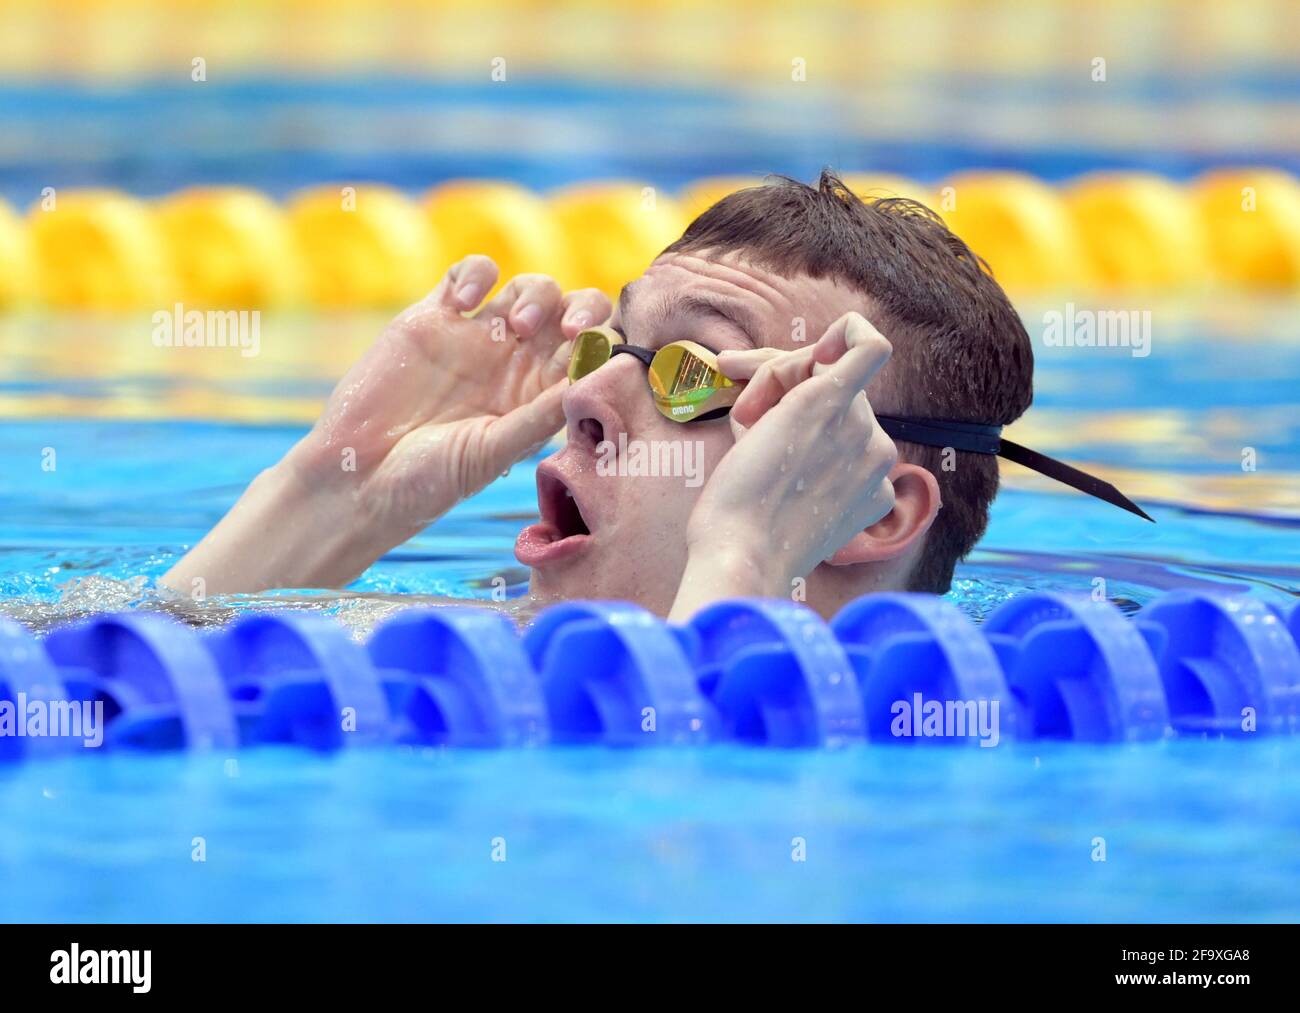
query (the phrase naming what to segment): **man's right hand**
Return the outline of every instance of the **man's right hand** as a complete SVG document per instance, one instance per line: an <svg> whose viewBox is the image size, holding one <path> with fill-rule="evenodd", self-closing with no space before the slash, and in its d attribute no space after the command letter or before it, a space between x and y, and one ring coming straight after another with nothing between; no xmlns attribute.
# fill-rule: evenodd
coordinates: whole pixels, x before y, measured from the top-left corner
<svg viewBox="0 0 1300 1013"><path fill-rule="evenodd" d="M396 317L357 364L339 382L314 429L289 456L304 480L351 490L368 521L392 536L394 545L409 538L461 500L477 492L564 427L562 402L570 341L581 329L604 322L612 313L608 297L593 288L563 295L555 280L540 274L516 275L493 299L479 306L498 280L498 267L487 257L475 254L454 265L431 294Z"/></svg>
<svg viewBox="0 0 1300 1013"><path fill-rule="evenodd" d="M288 587L337 587L352 580L377 559L536 450L563 427L562 400L570 340L584 328L605 322L612 312L608 297L593 288L563 295L557 283L545 275L518 275L485 305L482 300L497 282L498 268L488 257L475 255L456 263L428 297L399 314L337 385L316 425L277 465L260 474L223 520L160 580L162 585L184 595L237 593Z"/></svg>

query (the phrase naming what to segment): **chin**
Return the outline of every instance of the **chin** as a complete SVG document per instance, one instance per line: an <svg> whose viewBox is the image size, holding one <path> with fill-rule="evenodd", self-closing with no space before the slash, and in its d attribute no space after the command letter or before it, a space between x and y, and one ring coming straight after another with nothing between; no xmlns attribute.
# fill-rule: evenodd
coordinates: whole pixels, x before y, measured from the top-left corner
<svg viewBox="0 0 1300 1013"><path fill-rule="evenodd" d="M596 597L588 590L590 584L589 579L584 579L584 575L567 572L573 568L560 568L549 566L543 569L535 568L531 571L529 587L530 595L544 604L548 602Z"/></svg>
<svg viewBox="0 0 1300 1013"><path fill-rule="evenodd" d="M666 615L671 607L671 599L663 601L632 574L611 582L605 577L595 579L594 574L600 572L594 560L588 558L581 561L574 560L572 565L549 566L532 570L529 588L531 597L544 607L549 603L572 600L600 600L628 602L639 605L661 616Z"/></svg>

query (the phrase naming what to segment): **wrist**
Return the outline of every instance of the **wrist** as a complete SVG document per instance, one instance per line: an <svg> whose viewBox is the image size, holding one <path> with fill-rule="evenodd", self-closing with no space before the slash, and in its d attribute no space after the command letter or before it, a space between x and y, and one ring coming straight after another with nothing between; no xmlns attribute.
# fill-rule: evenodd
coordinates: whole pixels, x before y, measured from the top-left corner
<svg viewBox="0 0 1300 1013"><path fill-rule="evenodd" d="M293 587L339 587L358 577L387 547L376 542L354 489L312 481L286 459L260 473L224 518L179 562L159 581L162 585L186 596L201 597Z"/></svg>
<svg viewBox="0 0 1300 1013"><path fill-rule="evenodd" d="M694 546L689 550L688 559L669 618L673 622L686 623L700 610L721 600L739 597L783 598L790 596L791 588L789 581L766 553L731 549L723 545Z"/></svg>
<svg viewBox="0 0 1300 1013"><path fill-rule="evenodd" d="M277 578L272 587L340 587L355 579L387 550L406 538L405 531L386 541L380 519L373 516L363 495L364 483L355 473L346 474L345 480L300 469L292 454L259 475L249 491L258 495L256 517L266 522L258 541L265 549L278 539L282 545L271 549Z"/></svg>

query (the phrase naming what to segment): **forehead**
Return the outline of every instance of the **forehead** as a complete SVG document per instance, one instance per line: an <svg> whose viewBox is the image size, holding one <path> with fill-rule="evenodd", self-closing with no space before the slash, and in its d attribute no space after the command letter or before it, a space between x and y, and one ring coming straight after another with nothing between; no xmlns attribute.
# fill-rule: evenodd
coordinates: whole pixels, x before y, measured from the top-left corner
<svg viewBox="0 0 1300 1013"><path fill-rule="evenodd" d="M669 323L679 323L688 318L713 319L730 327L757 346L788 347L799 341L816 340L835 319L852 310L865 310L867 297L831 279L815 279L803 274L787 276L746 261L734 254L719 255L674 253L658 257L640 277L623 288L614 320L626 330L652 330Z"/></svg>

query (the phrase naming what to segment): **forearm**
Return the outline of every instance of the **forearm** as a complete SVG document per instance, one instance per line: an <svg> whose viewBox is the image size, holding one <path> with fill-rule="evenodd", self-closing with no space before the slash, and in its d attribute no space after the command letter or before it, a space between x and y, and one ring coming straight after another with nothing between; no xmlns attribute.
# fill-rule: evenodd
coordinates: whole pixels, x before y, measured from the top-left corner
<svg viewBox="0 0 1300 1013"><path fill-rule="evenodd" d="M307 481L293 465L292 455L257 476L236 504L215 527L160 580L160 584L181 595L198 598L216 594L249 593L273 588L339 587L358 577L374 560L403 539L405 531L388 539L364 510L356 487L337 483L332 486Z"/></svg>

